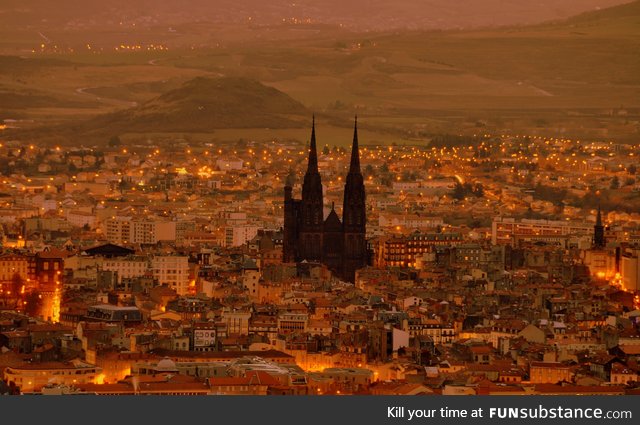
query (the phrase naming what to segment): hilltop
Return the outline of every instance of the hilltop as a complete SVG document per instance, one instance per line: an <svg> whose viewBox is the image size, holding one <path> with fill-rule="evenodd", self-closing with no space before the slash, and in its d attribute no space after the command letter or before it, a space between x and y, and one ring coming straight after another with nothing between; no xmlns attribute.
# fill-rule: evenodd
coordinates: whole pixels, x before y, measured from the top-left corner
<svg viewBox="0 0 640 425"><path fill-rule="evenodd" d="M247 78L224 77L218 78L198 77L187 82L178 88L167 92L136 107L96 117L82 126L90 132L100 132L107 127L111 133L184 132L209 132L216 129L237 128L296 128L301 126L295 118L308 115L307 109L300 103L278 90Z"/></svg>
<svg viewBox="0 0 640 425"><path fill-rule="evenodd" d="M632 2L601 9L586 12L562 20L549 22L530 27L533 29L568 29L572 31L574 35L590 35L611 37L616 36L636 37L640 36L640 1L637 0Z"/></svg>
<svg viewBox="0 0 640 425"><path fill-rule="evenodd" d="M640 1L636 0L631 2L592 11L585 12L576 16L571 17L565 20L565 22L570 24L575 23L575 24L582 23L606 22L608 20L631 19L638 19L640 16Z"/></svg>

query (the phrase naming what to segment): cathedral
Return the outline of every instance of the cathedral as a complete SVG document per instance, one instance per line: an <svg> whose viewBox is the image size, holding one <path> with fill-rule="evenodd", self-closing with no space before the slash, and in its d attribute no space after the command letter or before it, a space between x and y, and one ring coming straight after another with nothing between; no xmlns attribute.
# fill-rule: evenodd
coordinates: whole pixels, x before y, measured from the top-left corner
<svg viewBox="0 0 640 425"><path fill-rule="evenodd" d="M308 164L303 183L301 199L294 199L292 195L292 183L287 181L284 190L284 217L283 262L309 262L322 263L338 277L346 281L354 282L356 270L367 265L368 255L366 236L366 218L364 182L360 167L356 118L349 170L346 179L343 202L343 215L341 221L333 206L325 220L323 212L324 207L322 182L318 167L318 159L315 134L315 119L312 125Z"/></svg>

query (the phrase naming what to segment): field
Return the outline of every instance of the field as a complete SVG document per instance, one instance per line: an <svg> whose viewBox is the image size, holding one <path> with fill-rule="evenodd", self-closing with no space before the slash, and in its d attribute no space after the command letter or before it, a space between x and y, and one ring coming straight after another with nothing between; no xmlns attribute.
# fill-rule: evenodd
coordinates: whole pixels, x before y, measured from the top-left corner
<svg viewBox="0 0 640 425"><path fill-rule="evenodd" d="M311 111L319 115L321 143L348 144L353 115L359 115L365 143L426 143L431 135L441 133L511 133L634 142L639 137L640 85L640 2L633 3L574 17L567 21L526 27L465 31L357 33L330 26L227 26L185 25L170 33L164 28L110 32L82 32L82 38L68 31L46 34L60 43L54 50L49 44L41 46L36 35L18 31L6 32L0 47L6 56L0 57L0 119L14 120L4 136L43 140L56 133L69 142L105 143L108 131L86 131L86 123L111 122L92 118L117 111L135 110L198 76L248 78L279 90L304 105L293 121L307 125ZM263 124L254 128L222 128L213 119L210 129L194 123L193 134L209 133L212 140L292 138L306 141L308 130L299 126L266 130ZM124 124L112 123L114 131L132 138L152 134L162 140L157 124L150 120L149 126L139 125L129 131ZM244 122L250 123L257 105L247 105L245 118L242 110L233 112Z"/></svg>

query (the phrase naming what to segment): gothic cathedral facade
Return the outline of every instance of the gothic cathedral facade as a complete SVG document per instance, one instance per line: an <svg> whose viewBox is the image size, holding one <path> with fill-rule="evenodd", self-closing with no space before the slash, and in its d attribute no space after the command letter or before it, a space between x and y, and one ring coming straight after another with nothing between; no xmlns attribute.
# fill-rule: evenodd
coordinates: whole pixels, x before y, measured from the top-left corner
<svg viewBox="0 0 640 425"><path fill-rule="evenodd" d="M307 170L304 177L301 199L293 199L291 182L287 181L284 190L284 223L283 262L314 262L326 265L333 274L346 281L354 282L356 270L367 265L368 255L366 236L366 214L364 181L360 168L360 162L356 118L349 171L346 178L343 202L343 216L341 221L333 207L325 220L323 212L324 207L322 183L318 168L318 158L315 133L315 119L312 125L312 129Z"/></svg>

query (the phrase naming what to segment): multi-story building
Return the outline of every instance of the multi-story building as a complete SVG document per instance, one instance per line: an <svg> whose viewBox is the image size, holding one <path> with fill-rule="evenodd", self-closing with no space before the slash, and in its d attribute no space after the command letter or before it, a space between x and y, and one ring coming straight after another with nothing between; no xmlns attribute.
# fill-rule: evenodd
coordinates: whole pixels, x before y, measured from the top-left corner
<svg viewBox="0 0 640 425"><path fill-rule="evenodd" d="M236 225L238 226L226 227L225 230L225 247L234 247L243 245L247 242L254 238L257 234L260 226L252 225Z"/></svg>
<svg viewBox="0 0 640 425"><path fill-rule="evenodd" d="M574 374L570 365L566 365L562 363L550 362L531 362L529 376L530 374L530 382L536 384L542 384L547 383L552 384L556 384L560 382L571 382Z"/></svg>
<svg viewBox="0 0 640 425"><path fill-rule="evenodd" d="M375 250L376 265L379 267L414 267L416 262L416 258L421 257L425 254L432 252L435 247L452 247L462 244L463 239L461 234L452 232L442 233L434 232L430 233L415 232L406 236L397 236L380 239L376 245Z"/></svg>
<svg viewBox="0 0 640 425"><path fill-rule="evenodd" d="M498 244L516 246L519 241L538 241L557 242L563 240L568 236L576 236L592 235L594 226L587 223L579 223L567 221L538 220L528 219L517 220L513 218L501 217L494 217L492 224L492 244Z"/></svg>
<svg viewBox="0 0 640 425"><path fill-rule="evenodd" d="M415 214L387 214L380 214L378 220L379 227L397 228L406 230L407 229L413 230L422 229L433 229L444 225L444 220L440 217L435 217L423 216Z"/></svg>
<svg viewBox="0 0 640 425"><path fill-rule="evenodd" d="M151 264L153 275L160 285L166 285L175 290L180 295L184 295L189 293L190 280L189 279L189 270L188 257L184 256L154 256Z"/></svg>
<svg viewBox="0 0 640 425"><path fill-rule="evenodd" d="M281 334L287 334L299 332L306 332L307 328L308 320L308 315L300 313L292 313L286 312L280 314L277 319L278 332Z"/></svg>
<svg viewBox="0 0 640 425"><path fill-rule="evenodd" d="M111 258L104 259L102 266L102 270L112 271L117 273L117 283L121 283L123 279L130 279L144 276L150 269L150 265L148 259L144 257L117 257Z"/></svg>
<svg viewBox="0 0 640 425"><path fill-rule="evenodd" d="M32 264L30 263L29 278L37 282L41 285L54 285L60 282L62 273L64 266L64 259L68 256L68 252L53 248L51 249L46 249L32 257L31 256Z"/></svg>
<svg viewBox="0 0 640 425"><path fill-rule="evenodd" d="M76 210L68 210L66 214L66 218L67 222L73 226L80 227L86 226L90 228L94 228L96 220L96 215L90 211Z"/></svg>
<svg viewBox="0 0 640 425"><path fill-rule="evenodd" d="M623 290L635 292L640 291L640 249L627 249L620 258L620 271Z"/></svg>
<svg viewBox="0 0 640 425"><path fill-rule="evenodd" d="M249 325L251 317L251 312L247 311L234 311L227 309L222 312L222 320L226 325L228 334L245 335L249 335Z"/></svg>
<svg viewBox="0 0 640 425"><path fill-rule="evenodd" d="M29 260L27 256L16 254L5 254L0 256L0 284L2 283L11 282L16 275L22 280L26 282L29 277L28 275L29 265Z"/></svg>
<svg viewBox="0 0 640 425"><path fill-rule="evenodd" d="M199 322L194 324L193 329L193 351L211 351L215 350L216 346L216 327L214 323L210 322Z"/></svg>
<svg viewBox="0 0 640 425"><path fill-rule="evenodd" d="M161 241L176 241L177 223L172 221L157 219L135 219L131 217L114 216L105 220L104 225L104 232L106 237L109 242L117 244L155 244ZM184 237L184 233L189 226L180 226L181 237Z"/></svg>
<svg viewBox="0 0 640 425"><path fill-rule="evenodd" d="M130 241L135 244L155 244L161 241L175 241L176 237L176 222L159 220L154 219L150 220L136 220L132 221Z"/></svg>
<svg viewBox="0 0 640 425"><path fill-rule="evenodd" d="M4 372L4 379L7 383L15 385L20 388L22 393L38 392L46 385L52 383L61 385L72 386L76 384L95 383L101 373L102 369L96 366L80 361L75 361L67 363L58 362L32 363L27 363L17 366L11 367L7 367Z"/></svg>
<svg viewBox="0 0 640 425"><path fill-rule="evenodd" d="M452 325L445 324L440 321L441 320L421 318L423 319L416 318L408 320L408 331L412 337L421 336L427 336L431 338L434 344L447 344L452 342L456 336L456 332Z"/></svg>
<svg viewBox="0 0 640 425"><path fill-rule="evenodd" d="M127 244L131 242L131 218L129 217L113 216L113 217L106 219L103 224L104 232L107 240L112 243L119 244Z"/></svg>

